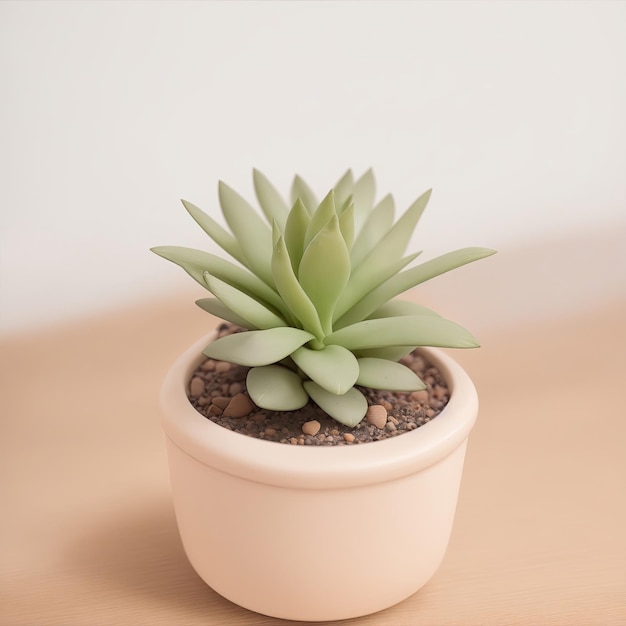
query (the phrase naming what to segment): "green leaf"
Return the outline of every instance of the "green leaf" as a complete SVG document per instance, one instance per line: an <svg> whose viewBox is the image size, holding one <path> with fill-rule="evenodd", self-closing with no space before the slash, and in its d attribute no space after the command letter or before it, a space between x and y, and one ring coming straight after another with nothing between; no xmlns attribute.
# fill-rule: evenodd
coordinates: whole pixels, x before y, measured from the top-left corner
<svg viewBox="0 0 626 626"><path fill-rule="evenodd" d="M185 208L198 225L226 252L232 257L241 263L245 265L245 258L241 249L236 239L227 231L208 215L192 203L181 200Z"/></svg>
<svg viewBox="0 0 626 626"><path fill-rule="evenodd" d="M295 199L300 198L309 214L312 214L318 205L319 204L314 193L307 184L300 176L296 175L292 183L291 196L292 205L297 200Z"/></svg>
<svg viewBox="0 0 626 626"><path fill-rule="evenodd" d="M380 307L370 315L368 319L414 315L440 315L433 310L429 308L411 301L397 300L391 300Z"/></svg>
<svg viewBox="0 0 626 626"><path fill-rule="evenodd" d="M347 248L350 252L354 239L354 205L352 202L347 208L347 209L339 214L339 224L341 232Z"/></svg>
<svg viewBox="0 0 626 626"><path fill-rule="evenodd" d="M356 269L366 273L383 262L388 262L401 258L414 231L418 221L422 214L427 204L431 194L431 189L420 196L399 219L366 256L357 267Z"/></svg>
<svg viewBox="0 0 626 626"><path fill-rule="evenodd" d="M348 282L350 275L350 264L349 253L339 227L338 218L334 215L324 228L318 233L305 250L299 268L299 282L316 309L323 330L326 335L332 332L332 320L335 306Z"/></svg>
<svg viewBox="0 0 626 626"><path fill-rule="evenodd" d="M359 350L355 350L353 353L358 358L376 358L385 359L391 361L398 361L413 352L417 346L391 346L387 347L377 348Z"/></svg>
<svg viewBox="0 0 626 626"><path fill-rule="evenodd" d="M256 276L249 272L218 256L199 250L189 248L172 246L161 246L150 249L156 254L180 266L202 286L207 289L203 274L207 272L254 298L273 307L285 315L286 308L278 293Z"/></svg>
<svg viewBox="0 0 626 626"><path fill-rule="evenodd" d="M244 265L269 285L273 286L270 264L272 247L271 232L268 226L248 202L229 186L220 181L219 186L219 198L224 216L231 230L241 247L245 260Z"/></svg>
<svg viewBox="0 0 626 626"><path fill-rule="evenodd" d="M349 168L334 186L335 198L337 207L341 207L352 194L354 183L353 171Z"/></svg>
<svg viewBox="0 0 626 626"><path fill-rule="evenodd" d="M324 333L316 308L298 281L292 267L288 252L283 238L281 237L275 247L272 259L272 270L278 291L291 313L299 320L303 327L313 333L319 342L323 339Z"/></svg>
<svg viewBox="0 0 626 626"><path fill-rule="evenodd" d="M272 364L278 362L315 337L304 330L288 327L282 327L264 330L253 330L229 335L219 338L207 346L202 353L211 358L231 362L246 366L259 366Z"/></svg>
<svg viewBox="0 0 626 626"><path fill-rule="evenodd" d="M294 204L287 218L284 231L284 238L291 262L293 271L297 274L304 249L304 242L307 229L311 220L311 218L299 197Z"/></svg>
<svg viewBox="0 0 626 626"><path fill-rule="evenodd" d="M330 393L313 381L304 381L304 387L307 393L318 406L330 416L341 423L350 427L356 426L362 420L366 413L368 406L367 401L363 395L356 389L352 388L343 395L337 395Z"/></svg>
<svg viewBox="0 0 626 626"><path fill-rule="evenodd" d="M253 168L253 180L256 197L270 225L275 220L283 231L289 208L280 194L264 174Z"/></svg>
<svg viewBox="0 0 626 626"><path fill-rule="evenodd" d="M334 193L332 189L319 205L312 215L304 237L304 247L305 249L315 237L326 225L331 219L337 215L335 208Z"/></svg>
<svg viewBox="0 0 626 626"><path fill-rule="evenodd" d="M388 194L374 208L368 216L355 241L351 253L352 266L357 267L383 237L389 231L393 224L395 209L394 197Z"/></svg>
<svg viewBox="0 0 626 626"><path fill-rule="evenodd" d="M355 206L355 232L359 233L374 205L376 190L376 185L373 170L370 168L355 182L352 193Z"/></svg>
<svg viewBox="0 0 626 626"><path fill-rule="evenodd" d="M232 311L216 298L204 298L196 301L196 304L205 311L217 317L247 329L252 330L256 328L246 320L242 318Z"/></svg>
<svg viewBox="0 0 626 626"><path fill-rule="evenodd" d="M355 383L359 374L359 367L355 356L348 350L340 346L326 346L320 350L313 350L303 346L291 354L291 358L305 374L319 385L331 393L340 395L346 393Z"/></svg>
<svg viewBox="0 0 626 626"><path fill-rule="evenodd" d="M381 358L358 358L359 373L357 384L374 389L381 389L393 391L415 391L424 389L427 387L414 372L409 368L399 363Z"/></svg>
<svg viewBox="0 0 626 626"><path fill-rule="evenodd" d="M477 341L469 332L459 325L442 317L430 315L411 315L406 316L366 320L343 328L326 337L325 342L329 345L341 345L350 350L358 350L405 345L446 347L455 348L466 348L479 347Z"/></svg>
<svg viewBox="0 0 626 626"><path fill-rule="evenodd" d="M286 321L277 315L257 300L206 272L205 271L204 278L210 290L224 305L258 329L265 329L286 326Z"/></svg>
<svg viewBox="0 0 626 626"><path fill-rule="evenodd" d="M340 318L337 322L337 327L346 326L367 317L381 305L407 290L436 276L440 275L464 265L495 254L494 250L476 247L470 247L461 249L442 255L396 275L389 279L367 295Z"/></svg>
<svg viewBox="0 0 626 626"><path fill-rule="evenodd" d="M251 398L258 407L275 411L291 411L299 409L306 405L309 399L308 395L304 389L301 377L294 372L280 365L269 365L252 368L248 371L246 382L246 387Z"/></svg>
<svg viewBox="0 0 626 626"><path fill-rule="evenodd" d="M348 284L338 304L335 314L335 318L340 318L359 301L381 284L396 274L407 264L415 258L419 253L402 260L401 256L430 197L430 190L418 198L398 221L368 253L358 265L353 270Z"/></svg>
<svg viewBox="0 0 626 626"><path fill-rule="evenodd" d="M392 260L381 259L380 263L372 265L364 263L359 266L356 270L353 270L348 282L340 298L335 311L335 318L340 318L371 291L375 289L391 277L397 274L400 270L419 256L419 252L405 258L397 260L391 259Z"/></svg>

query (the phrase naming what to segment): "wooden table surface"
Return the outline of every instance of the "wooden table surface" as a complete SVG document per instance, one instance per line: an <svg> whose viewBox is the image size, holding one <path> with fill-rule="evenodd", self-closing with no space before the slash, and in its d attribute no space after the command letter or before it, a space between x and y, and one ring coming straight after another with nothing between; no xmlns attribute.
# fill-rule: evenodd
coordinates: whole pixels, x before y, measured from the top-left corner
<svg viewBox="0 0 626 626"><path fill-rule="evenodd" d="M0 347L1 420L0 617L1 625L277 625L289 623L253 614L222 599L198 578L186 560L178 538L170 500L165 450L159 423L157 399L160 382L172 360L215 322L185 299L174 304L162 301L57 328L3 337ZM379 614L342 623L370 625L593 625L626 624L626 301L587 314L480 334L481 350L453 353L474 378L481 398L481 412L470 443L454 531L445 561L431 582L413 597Z"/></svg>

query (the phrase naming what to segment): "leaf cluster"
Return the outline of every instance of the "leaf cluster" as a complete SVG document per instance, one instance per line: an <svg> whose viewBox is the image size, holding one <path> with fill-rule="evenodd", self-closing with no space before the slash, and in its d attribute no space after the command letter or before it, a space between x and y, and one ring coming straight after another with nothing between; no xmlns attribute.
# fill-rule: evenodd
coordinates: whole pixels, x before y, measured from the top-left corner
<svg viewBox="0 0 626 626"><path fill-rule="evenodd" d="M263 214L258 213L243 197L223 182L219 182L219 201L228 230L192 203L182 200L186 210L206 233L234 262L201 250L168 246L152 248L153 252L180 266L212 295L196 302L203 310L248 330L218 339L204 349L206 356L250 367L246 382L249 394L258 407L281 411L297 410L311 399L337 421L354 427L366 414L367 402L355 385L395 391L419 390L426 387L415 373L397 361L419 346L466 348L478 346L474 337L461 326L416 303L394 300L398 295L431 278L495 253L487 248L463 248L410 267L420 253L406 254L407 246L430 197L430 190L420 196L396 221L394 198L388 194L376 203L375 179L371 169L356 180L349 169L320 202L302 177L294 177L289 205L263 173L253 170L254 189Z"/></svg>

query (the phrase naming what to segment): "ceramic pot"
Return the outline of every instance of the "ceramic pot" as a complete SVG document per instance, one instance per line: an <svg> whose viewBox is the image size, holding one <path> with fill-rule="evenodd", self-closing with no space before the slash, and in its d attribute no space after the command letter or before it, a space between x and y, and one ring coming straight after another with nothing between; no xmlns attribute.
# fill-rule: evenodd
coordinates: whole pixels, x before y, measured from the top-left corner
<svg viewBox="0 0 626 626"><path fill-rule="evenodd" d="M366 615L392 606L416 592L433 576L444 556L452 527L468 436L476 418L478 407L477 393L469 377L457 363L439 350L423 349L425 356L439 368L451 389L450 402L436 418L416 430L382 441L350 446L328 447L295 446L265 441L234 433L209 421L192 407L185 392L192 372L204 358L200 352L215 336L214 332L188 349L174 364L164 382L161 399L175 512L183 546L192 566L211 588L236 604L262 614L279 618L307 621L339 620Z"/></svg>

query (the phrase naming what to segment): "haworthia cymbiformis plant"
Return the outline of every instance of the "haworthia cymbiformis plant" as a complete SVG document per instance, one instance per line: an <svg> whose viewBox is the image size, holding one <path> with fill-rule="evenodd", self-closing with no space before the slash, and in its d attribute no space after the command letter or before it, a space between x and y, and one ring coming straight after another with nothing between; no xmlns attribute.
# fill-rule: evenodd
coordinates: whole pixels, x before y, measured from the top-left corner
<svg viewBox="0 0 626 626"><path fill-rule="evenodd" d="M419 346L468 348L479 346L474 337L461 326L416 303L393 300L398 295L431 278L495 253L487 248L464 248L408 268L420 252L406 255L405 250L430 197L430 190L423 194L394 222L394 198L389 194L376 204L376 186L372 169L356 179L349 169L319 203L313 189L298 175L291 186L291 208L263 173L253 170L254 190L262 212L256 211L242 196L220 181L218 198L228 230L190 202L183 201L185 208L211 239L236 262L231 262L204 251L168 246L153 248L154 252L178 265L214 296L196 301L205 310L247 330L215 340L203 351L206 356L250 367L246 380L249 396L259 407L279 411L297 410L311 400L340 423L355 427L367 412L367 400L354 385L394 391L422 390L425 384L398 360Z"/></svg>

